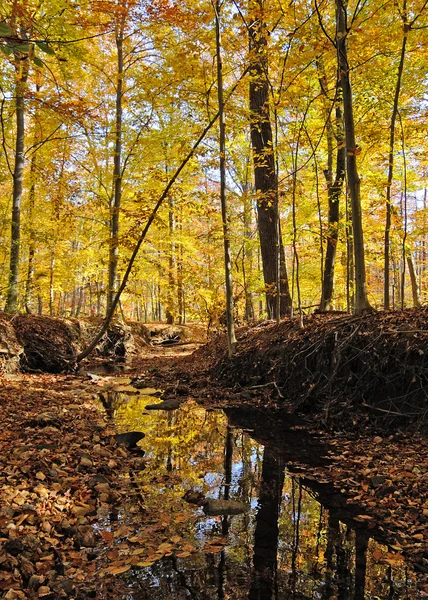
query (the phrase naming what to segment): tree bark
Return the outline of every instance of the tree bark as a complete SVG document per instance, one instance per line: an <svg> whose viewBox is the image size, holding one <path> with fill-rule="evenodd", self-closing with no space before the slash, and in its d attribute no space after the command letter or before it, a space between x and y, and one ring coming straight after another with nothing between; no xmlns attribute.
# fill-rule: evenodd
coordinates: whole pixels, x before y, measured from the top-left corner
<svg viewBox="0 0 428 600"><path fill-rule="evenodd" d="M411 255L407 255L407 262L409 273L411 283L412 297L413 301L413 305L416 309L420 307L420 302L419 298L417 281L413 261Z"/></svg>
<svg viewBox="0 0 428 600"><path fill-rule="evenodd" d="M28 56L16 56L16 69L18 73L15 90L16 96L16 107L15 111L16 119L16 131L15 154L13 177L11 241L10 256L9 279L5 312L17 312L18 304L19 269L21 240L21 206L23 186L23 173L25 161L24 153L25 135L25 110L24 93L28 76L29 61Z"/></svg>
<svg viewBox="0 0 428 600"><path fill-rule="evenodd" d="M174 312L174 306L175 276L174 272L175 266L175 262L174 258L175 252L174 231L175 229L174 206L173 200L170 195L169 200L169 246L168 269L168 280L167 303L166 314L167 324L173 325L175 319Z"/></svg>
<svg viewBox="0 0 428 600"><path fill-rule="evenodd" d="M107 301L107 312L110 310L115 292L117 281L119 233L119 216L121 204L122 190L122 169L121 165L122 145L122 118L123 110L122 106L123 94L123 25L121 25L116 34L117 60L116 112L115 131L115 145L114 158L113 181L113 196L111 205L110 228L109 267L109 279Z"/></svg>
<svg viewBox="0 0 428 600"><path fill-rule="evenodd" d="M336 84L335 110L336 128L334 129L331 117L330 107L326 105L327 121L328 163L325 173L328 192L328 222L326 256L324 265L320 306L320 311L328 311L332 309L332 302L334 287L334 281L335 265L338 236L340 198L342 193L346 166L346 150L343 127L342 94L341 83L339 79ZM324 69L322 63L318 60L319 76L322 93L327 99L327 83ZM336 139L336 173L333 181L333 143Z"/></svg>
<svg viewBox="0 0 428 600"><path fill-rule="evenodd" d="M367 296L365 259L360 190L360 180L357 168L357 157L359 150L356 143L352 93L349 71L349 67L347 51L347 0L336 0L336 41L339 71L343 93L344 107L344 117L347 159L348 185L351 199L354 255L355 281L355 305L354 309L357 314L371 308Z"/></svg>
<svg viewBox="0 0 428 600"><path fill-rule="evenodd" d="M225 153L226 149L225 138L224 106L223 89L223 72L221 50L220 13L220 0L216 0L215 10L216 46L217 73L218 102L219 122L219 131L220 137L219 141L220 159L219 165L220 175L220 196L223 230L224 257L225 275L226 299L226 310L228 353L229 357L233 356L235 349L236 341L234 329L233 306L233 294L232 267L230 245L230 236L228 218L228 210L226 194L226 174Z"/></svg>
<svg viewBox="0 0 428 600"><path fill-rule="evenodd" d="M266 299L269 318L277 318L277 258L279 252L280 268L280 316L291 314L291 301L279 220L278 191L278 177L276 173L271 120L270 116L267 41L267 34L261 16L263 12L264 0L250 0L249 7L250 18L249 33L250 61L250 87L249 92L250 114L250 129L254 168L254 178L257 197L257 215L264 281L266 289Z"/></svg>
<svg viewBox="0 0 428 600"><path fill-rule="evenodd" d="M388 159L388 175L386 191L386 212L384 242L384 309L390 309L390 235L392 210L391 201L391 190L393 177L394 167L395 126L398 113L399 101L406 49L409 26L407 22L406 4L406 0L404 0L402 17L403 21L403 36L395 92L390 125L389 150Z"/></svg>

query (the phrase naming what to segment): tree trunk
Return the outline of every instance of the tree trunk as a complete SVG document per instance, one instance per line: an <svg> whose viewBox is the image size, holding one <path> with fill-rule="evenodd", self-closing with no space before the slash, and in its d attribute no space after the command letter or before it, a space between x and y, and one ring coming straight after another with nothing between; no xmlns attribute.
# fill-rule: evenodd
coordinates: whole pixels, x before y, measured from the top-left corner
<svg viewBox="0 0 428 600"><path fill-rule="evenodd" d="M233 295L232 268L230 245L230 237L228 219L228 210L226 194L226 177L225 154L226 149L225 138L224 108L223 87L223 78L221 50L220 17L220 0L216 0L215 10L216 46L217 72L218 102L220 143L219 147L220 153L220 161L219 165L220 175L220 197L223 228L224 257L225 273L226 301L227 337L228 343L228 353L229 357L234 354L236 341L234 329L233 306Z"/></svg>
<svg viewBox="0 0 428 600"><path fill-rule="evenodd" d="M33 144L34 148L30 165L30 178L29 201L29 210L28 219L30 231L29 232L29 238L28 261L24 303L25 309L28 314L32 312L31 307L33 292L34 266L35 248L35 232L33 224L35 204L36 186L37 156L37 145L40 141L39 129L37 126L37 108L36 111L34 120L35 126L35 131ZM36 83L36 91L40 92L41 86Z"/></svg>
<svg viewBox="0 0 428 600"><path fill-rule="evenodd" d="M168 202L169 204L169 247L168 270L168 280L167 303L166 314L167 324L173 325L175 319L174 315L174 300L175 278L174 272L175 262L174 258L175 252L174 231L175 227L174 210L174 202L170 195Z"/></svg>
<svg viewBox="0 0 428 600"><path fill-rule="evenodd" d="M122 140L122 123L123 75L123 25L116 32L117 62L116 110L115 137L114 166L113 175L113 196L111 205L110 230L109 265L109 279L107 301L107 314L111 308L116 289L117 282L119 231L119 214L121 205L122 187L122 172L121 168Z"/></svg>
<svg viewBox="0 0 428 600"><path fill-rule="evenodd" d="M371 309L367 296L365 260L360 191L360 181L357 168L357 157L359 150L356 144L352 94L349 72L349 66L347 52L347 2L340 0L336 0L336 19L337 27L336 40L338 63L343 94L344 106L344 117L347 159L348 182L351 201L352 213L355 283L355 305L354 309L357 314L367 309Z"/></svg>
<svg viewBox="0 0 428 600"><path fill-rule="evenodd" d="M49 312L50 316L54 316L54 279L55 257L55 246L51 250L50 268L49 287Z"/></svg>
<svg viewBox="0 0 428 600"><path fill-rule="evenodd" d="M248 191L248 186L246 183L243 193L243 207L244 229L244 242L242 264L243 278L245 298L245 321L248 322L254 319L254 308L251 287L249 283L249 279L251 281L253 273L253 251L251 245L252 228L251 217L251 203Z"/></svg>
<svg viewBox="0 0 428 600"><path fill-rule="evenodd" d="M420 306L417 281L413 261L411 255L407 256L407 261L409 273L411 284L413 304L414 308L419 308Z"/></svg>
<svg viewBox="0 0 428 600"><path fill-rule="evenodd" d="M291 300L285 262L285 255L281 237L281 229L279 221L278 192L278 179L275 166L272 129L269 105L269 90L267 44L267 35L262 18L264 0L250 0L249 46L250 46L251 73L249 94L250 112L250 127L253 156L255 185L257 197L257 208L258 226L268 313L269 318L276 318L277 310L276 304L277 296L277 259L279 251L280 269L280 311L281 317L291 312Z"/></svg>
<svg viewBox="0 0 428 600"><path fill-rule="evenodd" d="M390 309L390 235L392 210L391 201L391 189L393 177L394 167L395 126L398 113L399 101L406 49L409 26L407 23L406 0L404 0L402 16L403 22L403 35L400 58L397 76L396 86L390 125L389 151L388 160L388 175L386 191L386 212L384 242L384 309Z"/></svg>
<svg viewBox="0 0 428 600"><path fill-rule="evenodd" d="M184 298L183 275L183 255L182 232L182 211L180 207L179 230L179 241L177 251L177 294L178 316L178 322L180 325L184 324Z"/></svg>
<svg viewBox="0 0 428 600"><path fill-rule="evenodd" d="M326 105L327 121L328 165L324 173L326 178L328 191L328 220L327 243L322 283L322 291L320 305L320 311L331 311L334 286L334 279L335 265L338 235L340 197L342 192L345 175L346 161L346 151L343 127L342 99L342 90L340 80L336 83L335 113L336 123L335 131L332 123L330 107ZM327 82L324 67L321 61L318 61L319 77L322 92L327 101ZM333 139L336 139L336 174L333 182Z"/></svg>
<svg viewBox="0 0 428 600"><path fill-rule="evenodd" d="M16 131L15 156L13 176L12 213L11 237L9 280L5 312L17 312L18 304L19 268L21 239L21 228L20 224L21 218L21 205L23 186L23 173L25 160L24 153L25 131L25 121L24 116L25 110L24 93L28 76L28 55L23 59L18 52L19 56L16 56L17 62L16 69L18 73L15 90L16 96Z"/></svg>

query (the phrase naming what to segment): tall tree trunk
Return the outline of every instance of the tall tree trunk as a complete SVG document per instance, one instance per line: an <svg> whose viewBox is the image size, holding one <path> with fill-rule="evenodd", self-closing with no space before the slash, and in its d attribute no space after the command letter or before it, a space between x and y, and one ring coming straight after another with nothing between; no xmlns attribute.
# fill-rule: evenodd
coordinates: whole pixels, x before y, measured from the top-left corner
<svg viewBox="0 0 428 600"><path fill-rule="evenodd" d="M327 243L322 283L322 289L320 305L320 311L331 311L334 286L334 277L338 235L340 196L341 196L345 177L346 159L346 151L343 127L342 96L341 80L336 82L335 115L336 123L334 128L331 117L331 111L328 102L327 81L323 63L321 59L317 63L322 94L326 99L327 132L328 160L327 168L324 172L327 181L328 197L328 220ZM333 181L333 152L334 138L336 142L336 173Z"/></svg>
<svg viewBox="0 0 428 600"><path fill-rule="evenodd" d="M119 232L119 214L121 205L122 189L122 168L121 164L122 144L122 116L123 110L122 106L123 94L123 74L124 70L123 59L123 25L121 25L116 33L117 61L116 109L115 136L114 166L113 173L113 196L111 204L110 227L109 268L109 280L107 298L107 315L111 308L116 289L117 280L118 258Z"/></svg>
<svg viewBox="0 0 428 600"><path fill-rule="evenodd" d="M172 325L174 322L174 301L175 279L174 271L175 263L174 257L175 251L174 231L175 227L174 208L174 203L171 195L168 200L169 208L169 247L168 270L168 285L167 298L166 319L168 324Z"/></svg>
<svg viewBox="0 0 428 600"><path fill-rule="evenodd" d="M30 165L30 178L29 201L29 208L28 221L30 225L27 274L25 289L24 305L27 313L31 313L31 307L33 291L34 266L35 248L35 233L33 224L35 204L36 186L37 158L37 145L40 141L40 129L37 122L37 108L36 110L34 121L35 130L33 143L34 147ZM41 85L36 84L36 93L40 92Z"/></svg>
<svg viewBox="0 0 428 600"><path fill-rule="evenodd" d="M55 246L53 246L51 250L50 266L49 287L49 312L50 316L54 316L54 280L55 258Z"/></svg>
<svg viewBox="0 0 428 600"><path fill-rule="evenodd" d="M355 128L353 110L352 91L349 72L349 67L347 51L347 0L336 0L336 40L338 63L343 94L344 106L344 117L347 159L348 184L351 197L355 277L355 305L354 309L357 314L371 307L367 297L365 260L360 191L360 180L357 168L357 161L358 149L355 137Z"/></svg>
<svg viewBox="0 0 428 600"><path fill-rule="evenodd" d="M184 297L183 274L183 255L182 232L182 209L180 208L178 228L179 232L179 241L177 251L177 295L178 317L178 322L180 325L184 324Z"/></svg>
<svg viewBox="0 0 428 600"><path fill-rule="evenodd" d="M246 184L243 191L243 208L244 230L244 242L242 265L244 287L245 299L245 321L247 322L254 319L254 309L251 288L249 284L249 278L251 281L253 269L253 251L251 245L252 228L251 217L251 204L248 192L248 185Z"/></svg>
<svg viewBox="0 0 428 600"><path fill-rule="evenodd" d="M220 161L219 165L220 173L220 195L223 229L224 257L226 293L226 307L227 329L228 351L229 358L234 354L236 341L234 329L233 308L233 296L232 267L230 247L230 236L228 220L228 211L226 193L226 181L225 152L226 148L225 139L224 107L223 88L223 78L221 48L220 17L220 0L216 0L215 9L216 47L217 71L218 103L219 110L220 154Z"/></svg>
<svg viewBox="0 0 428 600"><path fill-rule="evenodd" d="M16 129L15 156L13 178L11 239L10 256L9 279L5 312L17 312L18 305L19 269L21 238L21 206L23 186L23 174L25 159L24 154L25 132L25 121L24 117L25 109L24 95L28 74L28 65L29 61L28 56L22 57L20 52L16 51L16 62L17 78L15 90L16 96L15 102Z"/></svg>
<svg viewBox="0 0 428 600"><path fill-rule="evenodd" d="M264 0L249 0L250 23L249 28L249 38L251 69L250 87L249 91L251 140L253 156L255 185L257 197L257 212L263 273L266 290L266 299L269 318L277 318L277 259L279 251L280 269L280 311L281 317L291 312L291 300L285 262L285 255L281 237L281 229L279 220L278 191L278 178L275 165L272 128L269 105L269 85L268 74L267 33L262 19Z"/></svg>
<svg viewBox="0 0 428 600"><path fill-rule="evenodd" d="M394 169L395 131L396 121L398 113L400 92L405 59L408 34L410 29L407 20L407 5L406 0L404 0L401 16L403 20L403 36L398 70L390 126L389 150L388 159L388 175L386 191L386 212L384 242L384 309L390 309L390 235L392 210L391 201L391 191Z"/></svg>

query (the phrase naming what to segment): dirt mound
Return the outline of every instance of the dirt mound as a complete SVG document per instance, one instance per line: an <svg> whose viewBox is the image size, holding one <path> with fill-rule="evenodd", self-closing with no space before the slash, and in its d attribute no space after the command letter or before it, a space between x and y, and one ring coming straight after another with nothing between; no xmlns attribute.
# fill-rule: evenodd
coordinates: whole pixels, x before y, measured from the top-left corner
<svg viewBox="0 0 428 600"><path fill-rule="evenodd" d="M102 324L102 319L90 319L86 320L66 319L35 315L12 315L0 313L0 367L2 371L8 371L12 372L21 369L25 371L40 371L54 373L67 371L74 367L77 354L85 348L100 329ZM94 352L95 356L119 361L136 351L132 330L126 325L120 322L113 322L97 346Z"/></svg>
<svg viewBox="0 0 428 600"><path fill-rule="evenodd" d="M370 313L361 316L313 315L305 318L303 329L297 319L284 319L279 326L271 322L238 331L237 352L231 359L227 358L224 336L217 338L194 354L192 360L194 365L202 362L213 380L238 390L245 388L269 392L269 401L292 412L317 413L324 422L354 425L364 423L371 417L401 425L414 424L427 427L428 418L428 308L416 310Z"/></svg>
<svg viewBox="0 0 428 600"><path fill-rule="evenodd" d="M0 315L0 371L13 373L19 370L20 362L23 355L23 348L17 339L13 323L13 316L4 313Z"/></svg>
<svg viewBox="0 0 428 600"><path fill-rule="evenodd" d="M48 317L28 315L17 315L13 322L17 338L24 348L24 353L21 359L21 367L25 370L38 370L56 373L63 371L73 364L75 356L75 350L73 344L73 334L70 328L64 320Z"/></svg>

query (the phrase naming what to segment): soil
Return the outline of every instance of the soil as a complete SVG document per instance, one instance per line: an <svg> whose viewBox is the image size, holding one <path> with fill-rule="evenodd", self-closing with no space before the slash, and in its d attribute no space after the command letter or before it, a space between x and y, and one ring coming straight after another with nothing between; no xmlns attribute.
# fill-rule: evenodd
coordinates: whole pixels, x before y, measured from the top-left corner
<svg viewBox="0 0 428 600"><path fill-rule="evenodd" d="M187 338L185 345L142 345L125 366L128 375L146 387L168 389L167 399L186 400L190 395L206 406L269 412L272 419L289 420L297 437L312 434L329 450L330 461L325 465L303 452L292 466L303 476L330 483L345 494L364 525L384 529L386 541L397 551L402 551L420 573L428 574L428 448L426 443L427 327L427 310L362 315L358 318L317 315L306 319L302 330L297 320L284 320L279 327L270 322L238 330L238 351L232 359L227 358L225 337L221 333L203 347ZM146 530L153 539L159 538L159 552L162 556L162 521L144 511L144 500L133 485L133 473L144 466L144 457L116 443L114 426L99 398L98 378L89 380L86 373L96 366L114 370L124 367L114 359L106 362L100 358L85 364L77 375L32 374L0 375L0 459L1 463L0 562L0 596L6 598L118 598L126 596L120 575L128 570L111 548L114 541L124 548L142 542L137 531ZM21 355L15 335L7 342L15 356ZM133 558L133 565L144 564L144 547ZM125 526L116 516L122 512L130 516ZM428 593L428 585L421 580L421 594Z"/></svg>

